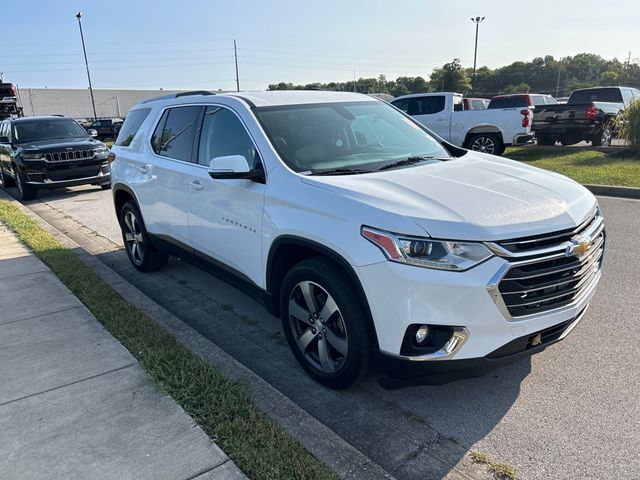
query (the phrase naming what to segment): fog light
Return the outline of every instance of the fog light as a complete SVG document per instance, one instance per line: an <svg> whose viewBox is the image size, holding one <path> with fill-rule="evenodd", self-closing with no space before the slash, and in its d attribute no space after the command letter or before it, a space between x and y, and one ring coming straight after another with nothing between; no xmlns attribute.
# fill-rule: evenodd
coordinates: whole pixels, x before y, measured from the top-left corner
<svg viewBox="0 0 640 480"><path fill-rule="evenodd" d="M422 344L427 338L429 333L429 329L427 325L422 325L416 330L415 339L417 344Z"/></svg>

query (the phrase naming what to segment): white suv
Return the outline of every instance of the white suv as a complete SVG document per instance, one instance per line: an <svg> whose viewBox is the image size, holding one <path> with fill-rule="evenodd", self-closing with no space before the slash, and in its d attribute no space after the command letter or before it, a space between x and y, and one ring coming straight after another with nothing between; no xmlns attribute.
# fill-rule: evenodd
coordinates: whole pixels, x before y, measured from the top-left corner
<svg viewBox="0 0 640 480"><path fill-rule="evenodd" d="M143 101L129 112L110 157L115 206L129 258L136 268L147 273L163 267L170 253L213 271L246 290L280 316L288 342L299 363L315 379L333 388L345 388L362 378L371 362L377 367L382 385L391 388L410 383L441 383L476 374L542 350L567 335L583 315L600 277L605 237L603 220L593 194L563 176L493 156L464 150L433 137L427 129L391 105L360 94L304 91L278 91L215 95L199 91Z"/></svg>

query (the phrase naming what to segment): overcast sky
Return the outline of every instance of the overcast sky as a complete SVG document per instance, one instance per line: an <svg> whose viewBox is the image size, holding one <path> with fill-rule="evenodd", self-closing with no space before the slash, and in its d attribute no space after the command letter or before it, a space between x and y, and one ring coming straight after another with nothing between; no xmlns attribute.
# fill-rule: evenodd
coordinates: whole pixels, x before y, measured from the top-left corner
<svg viewBox="0 0 640 480"><path fill-rule="evenodd" d="M640 2L633 0L480 0L386 0L280 0L276 1L242 0L224 1L188 0L176 1L154 0L33 0L3 1L0 67L5 79L24 87L87 87L76 13L80 9L94 88L234 89L235 85L233 39L237 39L241 90L263 89L275 82L345 81L354 78L385 74L389 80L401 75L427 77L433 68L458 57L465 66L472 66L475 29L469 17L479 15L487 17L480 27L478 64L494 67L549 54L559 57L585 52L597 53L607 58L640 57Z"/></svg>

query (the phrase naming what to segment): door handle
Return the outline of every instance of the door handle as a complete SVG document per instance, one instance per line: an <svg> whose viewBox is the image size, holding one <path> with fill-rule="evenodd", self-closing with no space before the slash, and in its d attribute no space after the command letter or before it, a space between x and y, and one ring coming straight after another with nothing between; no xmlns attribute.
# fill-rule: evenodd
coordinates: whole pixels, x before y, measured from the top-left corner
<svg viewBox="0 0 640 480"><path fill-rule="evenodd" d="M189 181L188 185L191 190L199 191L203 189L204 188L203 186L198 180L194 179L190 181Z"/></svg>
<svg viewBox="0 0 640 480"><path fill-rule="evenodd" d="M148 165L143 165L138 167L138 171L143 174L145 174L149 173L150 169Z"/></svg>

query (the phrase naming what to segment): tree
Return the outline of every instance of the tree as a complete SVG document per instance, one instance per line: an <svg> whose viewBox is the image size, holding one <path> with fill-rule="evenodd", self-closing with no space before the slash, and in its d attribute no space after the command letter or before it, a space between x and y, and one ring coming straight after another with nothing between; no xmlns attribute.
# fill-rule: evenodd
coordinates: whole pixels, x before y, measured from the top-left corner
<svg viewBox="0 0 640 480"><path fill-rule="evenodd" d="M521 83L517 85L510 85L505 88L504 91L505 94L530 93L531 88L528 84L524 83Z"/></svg>
<svg viewBox="0 0 640 480"><path fill-rule="evenodd" d="M433 91L448 91L466 93L471 89L471 84L469 76L466 71L462 66L459 59L455 59L451 62L443 65L443 67L434 69L431 75L429 83L429 88Z"/></svg>

